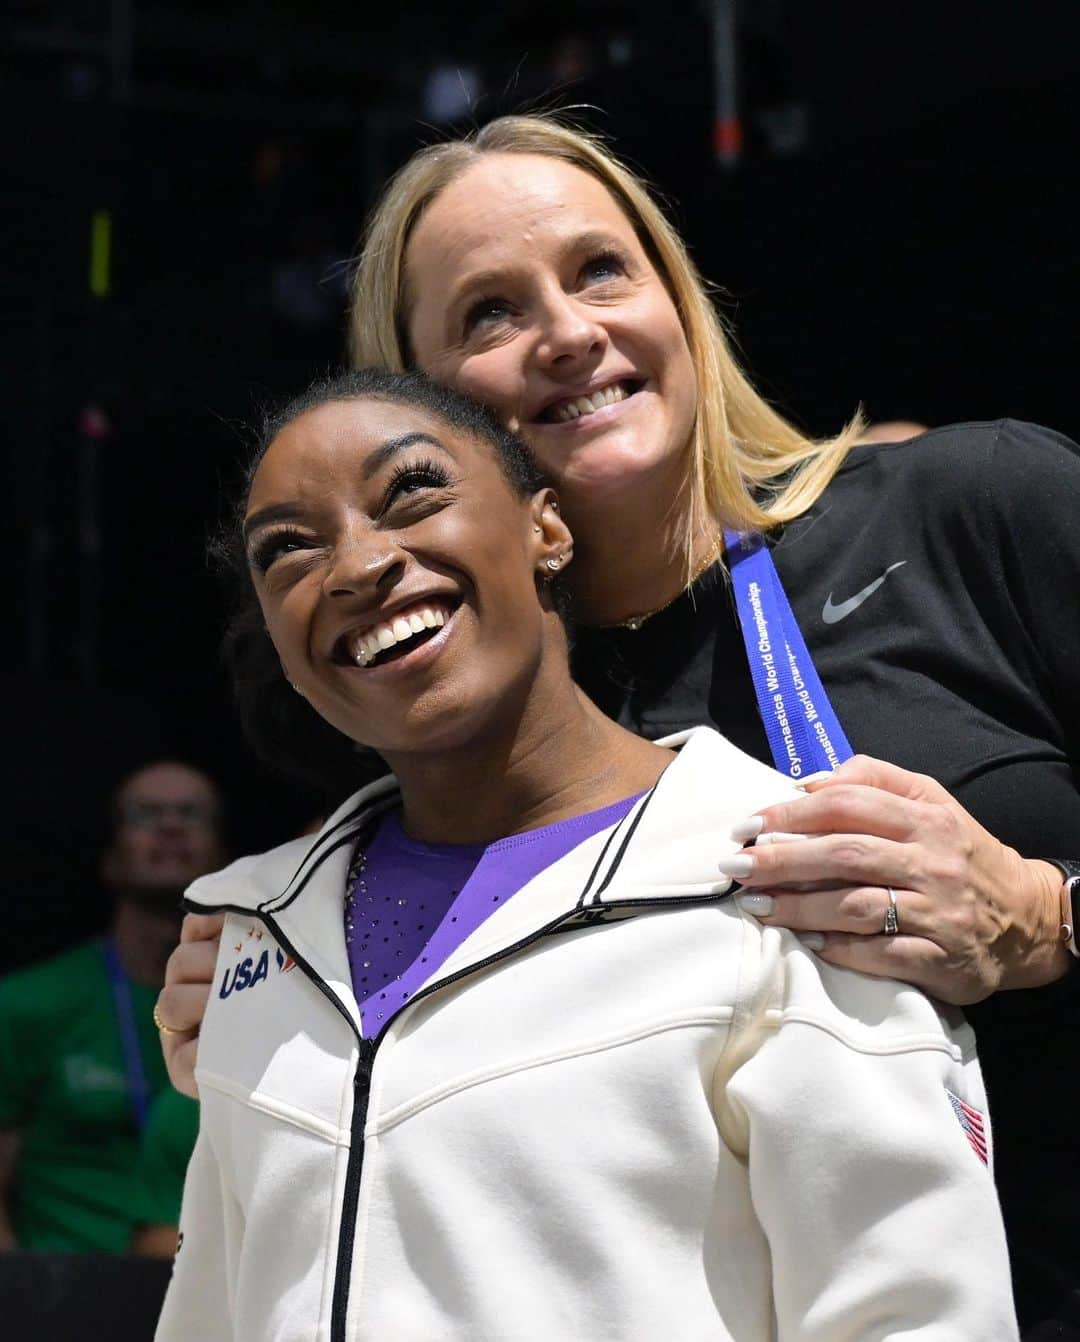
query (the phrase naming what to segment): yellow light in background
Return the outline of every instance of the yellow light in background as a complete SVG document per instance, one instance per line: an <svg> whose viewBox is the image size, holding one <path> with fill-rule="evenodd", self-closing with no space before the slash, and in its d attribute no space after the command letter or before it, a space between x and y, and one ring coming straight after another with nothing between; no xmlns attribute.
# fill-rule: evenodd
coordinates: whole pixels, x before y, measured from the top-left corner
<svg viewBox="0 0 1080 1342"><path fill-rule="evenodd" d="M111 212L106 209L93 212L91 224L89 282L91 292L95 297L102 298L108 297L110 289L111 247Z"/></svg>

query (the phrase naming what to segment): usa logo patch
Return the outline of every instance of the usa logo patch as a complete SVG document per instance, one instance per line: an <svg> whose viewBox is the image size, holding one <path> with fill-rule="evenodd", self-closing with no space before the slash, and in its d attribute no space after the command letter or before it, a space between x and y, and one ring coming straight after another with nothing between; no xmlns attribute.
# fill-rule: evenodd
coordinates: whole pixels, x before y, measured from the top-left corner
<svg viewBox="0 0 1080 1342"><path fill-rule="evenodd" d="M223 1001L235 992L242 992L267 980L270 966L269 950L258 946L264 936L263 930L256 925L252 925L234 948L235 954L244 956L231 966L225 968L217 994ZM279 948L275 948L275 959L278 971L283 974L293 969L296 962ZM243 955L246 950L251 953Z"/></svg>
<svg viewBox="0 0 1080 1342"><path fill-rule="evenodd" d="M984 1165L988 1164L988 1151L984 1119L982 1113L962 1100L952 1092L946 1088L946 1094L955 1115L966 1135L970 1145Z"/></svg>

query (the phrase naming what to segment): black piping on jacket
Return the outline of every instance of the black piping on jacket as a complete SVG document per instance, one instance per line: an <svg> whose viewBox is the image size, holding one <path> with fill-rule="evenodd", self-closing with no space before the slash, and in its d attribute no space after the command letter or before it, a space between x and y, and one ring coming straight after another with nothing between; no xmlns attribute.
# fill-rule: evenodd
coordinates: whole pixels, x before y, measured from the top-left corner
<svg viewBox="0 0 1080 1342"><path fill-rule="evenodd" d="M230 913L258 918L311 982L345 1019L357 1043L357 1060L353 1078L353 1101L349 1147L342 1201L331 1310L330 1342L345 1342L354 1243L364 1156L364 1135L372 1075L379 1046L396 1018L417 1002L471 974L511 956L548 935L604 923L603 912L621 909L636 911L718 901L724 894L618 900L600 905L600 898L623 862L637 826L663 780L663 774L631 815L622 819L611 831L573 907L517 942L422 989L390 1015L373 1039L364 1039L345 1005L297 950L277 924L274 914L294 903L326 858L350 841L358 844L383 813L399 801L396 791L357 808L316 840L281 893L252 908L227 903L212 907L184 899L185 909L199 913ZM609 866L587 905L607 855L617 839L621 839Z"/></svg>

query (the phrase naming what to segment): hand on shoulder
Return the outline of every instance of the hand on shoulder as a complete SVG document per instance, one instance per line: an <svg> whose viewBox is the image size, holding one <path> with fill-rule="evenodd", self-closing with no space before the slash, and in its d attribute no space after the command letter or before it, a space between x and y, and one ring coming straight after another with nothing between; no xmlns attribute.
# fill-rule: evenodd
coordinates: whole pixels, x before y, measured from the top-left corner
<svg viewBox="0 0 1080 1342"><path fill-rule="evenodd" d="M974 1003L1000 989L1041 987L1065 975L1071 958L1061 938L1061 873L1053 864L1024 858L989 834L935 780L868 757L856 756L829 777L809 785L807 797L767 809L741 832L750 837L761 821L756 844L741 855L751 859L751 873L737 876L747 891L740 903L765 922L824 936L818 955L831 963L915 984L943 1001L959 1005Z"/></svg>

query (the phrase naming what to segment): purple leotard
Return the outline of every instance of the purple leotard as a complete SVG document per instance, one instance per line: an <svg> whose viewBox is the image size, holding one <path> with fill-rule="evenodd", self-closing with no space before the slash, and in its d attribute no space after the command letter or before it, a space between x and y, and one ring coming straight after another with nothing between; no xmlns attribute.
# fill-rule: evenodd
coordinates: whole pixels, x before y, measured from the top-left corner
<svg viewBox="0 0 1080 1342"><path fill-rule="evenodd" d="M382 1025L488 916L546 868L594 834L618 822L637 800L638 794L604 808L488 844L426 844L410 838L403 830L398 810L383 818L361 861L353 862L346 899L346 929L354 993L358 1001L364 1037L374 1037Z"/></svg>

